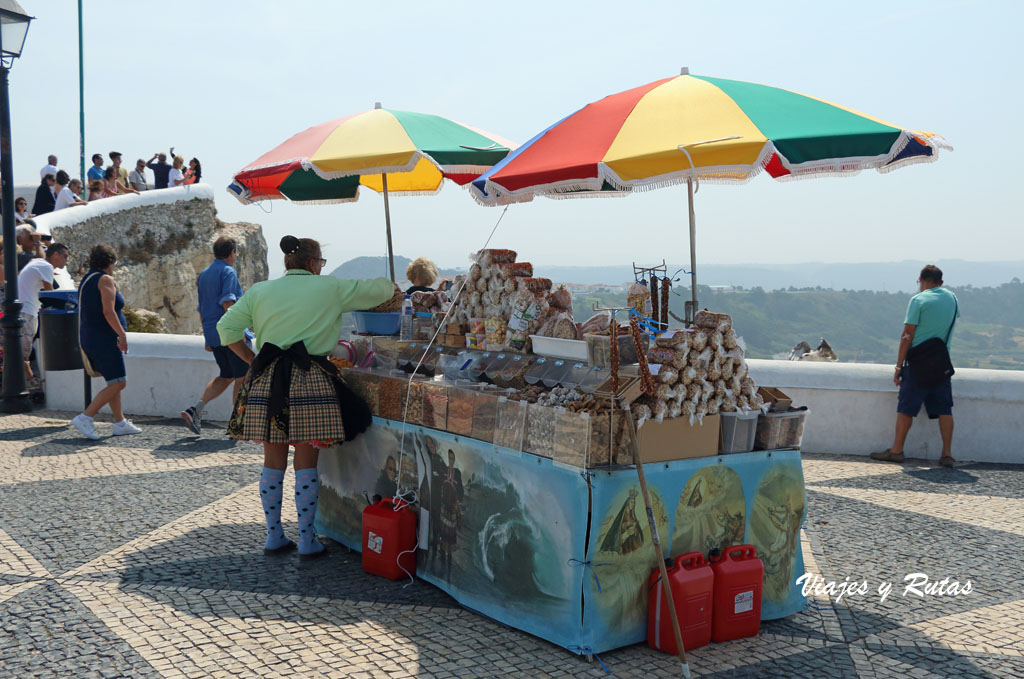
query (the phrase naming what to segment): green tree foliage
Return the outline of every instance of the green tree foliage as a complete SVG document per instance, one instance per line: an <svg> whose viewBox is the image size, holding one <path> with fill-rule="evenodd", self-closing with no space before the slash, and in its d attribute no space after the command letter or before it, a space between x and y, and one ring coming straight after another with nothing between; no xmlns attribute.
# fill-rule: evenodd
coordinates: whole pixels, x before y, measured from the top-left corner
<svg viewBox="0 0 1024 679"><path fill-rule="evenodd" d="M910 294L813 288L766 291L760 288L724 292L698 286L700 307L732 315L735 329L746 341L748 357L769 358L788 353L798 342L807 341L813 347L825 336L842 361L890 363L894 360ZM1024 283L1015 279L998 287L977 288L970 286L951 288L958 296L962 316L954 333L951 350L954 363L961 367L1024 369ZM581 321L591 316L593 306L625 306L625 293L600 290L574 296L574 316ZM691 296L687 287L673 287L670 308L678 317L683 317L684 302Z"/></svg>

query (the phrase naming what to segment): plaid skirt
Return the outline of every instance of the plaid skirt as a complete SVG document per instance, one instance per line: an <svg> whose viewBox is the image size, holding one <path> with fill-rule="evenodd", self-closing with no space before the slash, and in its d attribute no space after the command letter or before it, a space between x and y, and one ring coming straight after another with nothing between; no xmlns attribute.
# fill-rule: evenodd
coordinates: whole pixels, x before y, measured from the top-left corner
<svg viewBox="0 0 1024 679"><path fill-rule="evenodd" d="M235 439L268 443L313 444L322 447L345 441L346 435L340 403L334 380L339 378L332 375L314 361L306 371L293 364L286 408L283 412L272 417L268 413L274 368L278 361L287 359L278 357L256 376L251 372L239 391L227 429L228 435Z"/></svg>

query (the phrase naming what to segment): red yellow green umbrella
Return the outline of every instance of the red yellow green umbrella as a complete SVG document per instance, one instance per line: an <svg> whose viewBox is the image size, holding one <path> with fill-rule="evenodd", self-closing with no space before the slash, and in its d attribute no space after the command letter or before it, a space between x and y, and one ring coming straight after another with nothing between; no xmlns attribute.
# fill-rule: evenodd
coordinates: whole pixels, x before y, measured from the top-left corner
<svg viewBox="0 0 1024 679"><path fill-rule="evenodd" d="M751 83L689 74L685 68L680 76L663 79L595 101L542 131L471 183L474 197L485 204L503 204L533 200L533 196L574 197L626 192L681 183L689 185L693 303L696 308L693 196L693 181L744 182L761 172L780 180L817 176L846 175L872 168L884 173L909 164L936 161L939 149L953 149L942 137L934 133L903 128L843 106L787 90Z"/></svg>
<svg viewBox="0 0 1024 679"><path fill-rule="evenodd" d="M437 193L446 177L463 186L506 156L513 145L496 135L435 115L385 109L378 104L374 109L317 125L295 135L261 156L237 173L227 191L245 204L285 198L297 203L314 204L352 202L357 200L361 185L383 194L388 238L389 260L393 260L388 199L389 194L418 195ZM390 273L394 279L393 261Z"/></svg>

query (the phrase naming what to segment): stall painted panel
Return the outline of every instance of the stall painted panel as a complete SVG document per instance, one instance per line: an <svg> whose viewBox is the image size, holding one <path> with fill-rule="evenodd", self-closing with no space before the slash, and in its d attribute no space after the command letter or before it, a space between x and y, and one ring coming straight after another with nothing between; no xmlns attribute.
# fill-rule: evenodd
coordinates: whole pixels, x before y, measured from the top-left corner
<svg viewBox="0 0 1024 679"><path fill-rule="evenodd" d="M446 591L464 606L579 653L595 653L642 641L646 638L647 580L657 563L635 469L626 467L587 471L453 434L376 418L373 427L357 440L323 452L320 458L321 495L315 529L355 550L361 550L361 512L374 494L393 495L400 474L403 488L414 490L420 502L417 575ZM806 512L799 451L775 451L711 457L644 465L659 533L671 555L743 543L754 543L766 566L762 619L792 615L806 604L794 580L804 571L798 533Z"/></svg>

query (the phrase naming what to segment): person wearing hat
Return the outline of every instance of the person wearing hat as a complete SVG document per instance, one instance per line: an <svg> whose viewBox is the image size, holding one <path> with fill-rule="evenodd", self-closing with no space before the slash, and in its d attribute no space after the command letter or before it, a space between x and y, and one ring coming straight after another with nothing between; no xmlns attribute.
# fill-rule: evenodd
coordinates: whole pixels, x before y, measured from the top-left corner
<svg viewBox="0 0 1024 679"><path fill-rule="evenodd" d="M18 271L20 272L31 260L39 258L44 258L45 254L42 244L43 236L35 230L35 222L31 219L26 219L25 223L16 227L16 242L18 246L17 255Z"/></svg>

